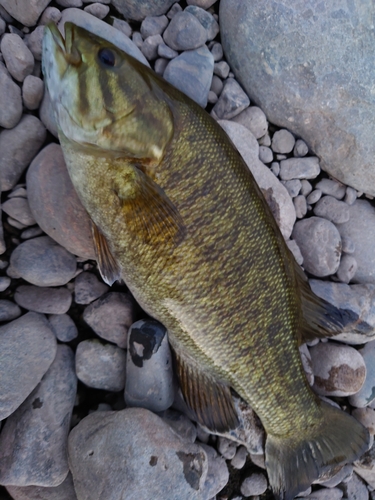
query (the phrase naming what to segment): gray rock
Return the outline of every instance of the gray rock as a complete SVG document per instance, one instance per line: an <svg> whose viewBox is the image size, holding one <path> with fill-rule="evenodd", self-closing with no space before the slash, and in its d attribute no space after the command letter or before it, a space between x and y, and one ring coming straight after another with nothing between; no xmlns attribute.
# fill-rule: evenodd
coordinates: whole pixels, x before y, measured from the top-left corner
<svg viewBox="0 0 375 500"><path fill-rule="evenodd" d="M267 480L265 476L261 473L252 473L251 475L245 478L241 485L240 489L242 494L246 497L264 494L267 488Z"/></svg>
<svg viewBox="0 0 375 500"><path fill-rule="evenodd" d="M205 29L207 34L207 40L212 40L216 37L219 32L219 26L217 22L211 14L205 10L197 6L193 5L189 5L184 12L188 12L195 16L199 21Z"/></svg>
<svg viewBox="0 0 375 500"><path fill-rule="evenodd" d="M352 254L358 265L358 267L352 280L353 282L362 283L375 283L375 255L374 251L375 239L375 207L369 202L365 200L357 200L353 205L349 206L349 214L350 218L347 222L337 225L339 231L342 238L351 240L355 247L355 249Z"/></svg>
<svg viewBox="0 0 375 500"><path fill-rule="evenodd" d="M48 90L49 89L45 88L42 100L40 105L39 112L40 119L46 128L53 136L57 138L58 136L57 126L51 101Z"/></svg>
<svg viewBox="0 0 375 500"><path fill-rule="evenodd" d="M176 0L153 0L151 3L147 0L128 0L124 3L123 0L112 0L112 3L117 10L122 14L124 18L133 20L138 21L142 21L148 16L159 16L166 13L175 1Z"/></svg>
<svg viewBox="0 0 375 500"><path fill-rule="evenodd" d="M207 39L207 32L195 15L185 11L176 14L164 32L163 36L165 43L173 49L179 51L196 49L204 45Z"/></svg>
<svg viewBox="0 0 375 500"><path fill-rule="evenodd" d="M296 212L296 217L299 219L303 218L306 215L307 211L307 205L306 198L302 195L298 195L293 200Z"/></svg>
<svg viewBox="0 0 375 500"><path fill-rule="evenodd" d="M368 407L365 407L361 408L357 408L352 411L352 416L353 416L368 429L370 434L373 435L375 434L375 410L372 408Z"/></svg>
<svg viewBox="0 0 375 500"><path fill-rule="evenodd" d="M212 79L213 69L214 64L213 57L211 53L205 45L195 50L191 50L184 52L177 57L170 61L165 70L163 77L170 83L190 97L203 107L207 106L207 99Z"/></svg>
<svg viewBox="0 0 375 500"><path fill-rule="evenodd" d="M104 19L107 15L108 14L110 9L109 6L97 2L84 7L84 11L98 18L99 19Z"/></svg>
<svg viewBox="0 0 375 500"><path fill-rule="evenodd" d="M373 140L373 124L375 120L375 101L373 95L374 67L372 63L373 43L372 22L375 12L375 6L372 2L350 5L343 0L323 6L319 3L312 3L307 10L305 2L294 3L287 7L281 2L271 3L266 0L239 3L235 0L225 0L220 3L221 39L227 58L231 63L234 72L250 96L265 112L271 122L288 129L303 139L320 159L323 170L347 185L375 196L375 171L373 167L375 148Z"/></svg>
<svg viewBox="0 0 375 500"><path fill-rule="evenodd" d="M127 363L125 393L125 401L128 406L134 406L146 408L152 411L159 412L167 409L172 405L174 398L174 384L172 359L165 328L155 320L140 320L133 324L129 330L128 337Z"/></svg>
<svg viewBox="0 0 375 500"><path fill-rule="evenodd" d="M10 216L26 226L36 225L36 221L32 215L28 202L26 198L18 197L14 197L9 199L4 203L2 205L2 210Z"/></svg>
<svg viewBox="0 0 375 500"><path fill-rule="evenodd" d="M369 489L375 489L375 457L374 455L375 451L375 447L373 445L355 464L354 469L355 473L363 479L368 483L370 487Z"/></svg>
<svg viewBox="0 0 375 500"><path fill-rule="evenodd" d="M349 481L342 483L339 487L342 491L346 498L350 500L368 500L369 496L369 492L363 480L354 472L353 476Z"/></svg>
<svg viewBox="0 0 375 500"><path fill-rule="evenodd" d="M189 5L193 5L198 6L204 9L208 9L218 0L187 0L187 4Z"/></svg>
<svg viewBox="0 0 375 500"><path fill-rule="evenodd" d="M353 205L355 202L357 198L357 194L356 190L350 187L347 187L344 201L349 205Z"/></svg>
<svg viewBox="0 0 375 500"><path fill-rule="evenodd" d="M263 137L266 133L268 129L268 124L266 116L262 110L258 107L254 106L250 106L243 111L238 115L233 118L233 121L239 123L249 129L255 137L257 139Z"/></svg>
<svg viewBox="0 0 375 500"><path fill-rule="evenodd" d="M235 442L227 438L219 436L217 446L218 451L224 458L229 460L233 459L236 453L237 448L238 444Z"/></svg>
<svg viewBox="0 0 375 500"><path fill-rule="evenodd" d="M11 189L16 185L20 177L25 169L36 154L44 142L46 137L46 129L39 119L31 115L24 115L18 124L10 130L2 130L0 133L0 184L3 191Z"/></svg>
<svg viewBox="0 0 375 500"><path fill-rule="evenodd" d="M157 74L163 76L165 70L169 62L167 59L162 58L158 58L155 62L154 66L154 70L156 73Z"/></svg>
<svg viewBox="0 0 375 500"><path fill-rule="evenodd" d="M150 61L156 59L158 55L158 47L162 42L163 44L163 40L160 34L156 34L158 35L153 35L146 38L143 43L141 47L141 50L145 57Z"/></svg>
<svg viewBox="0 0 375 500"><path fill-rule="evenodd" d="M302 185L300 180L298 179L295 179L287 181L282 181L283 186L284 185L288 192L291 197L294 198L299 194Z"/></svg>
<svg viewBox="0 0 375 500"><path fill-rule="evenodd" d="M242 469L244 466L246 462L247 454L248 454L247 449L243 446L239 446L241 447L238 447L235 455L232 459L231 462L231 466L235 468L236 469Z"/></svg>
<svg viewBox="0 0 375 500"><path fill-rule="evenodd" d="M115 18L116 17L110 17L109 19L109 23L115 28L119 30L123 33L128 37L130 38L132 34L132 28L129 24L129 23L123 20Z"/></svg>
<svg viewBox="0 0 375 500"><path fill-rule="evenodd" d="M358 408L362 408L372 403L375 399L375 367L373 362L375 351L375 340L367 343L364 348L360 349L359 352L363 358L366 368L366 378L362 387L356 394L350 397L350 404Z"/></svg>
<svg viewBox="0 0 375 500"><path fill-rule="evenodd" d="M93 245L91 229L91 222L77 195L69 176L64 160L61 148L58 144L51 143L47 146L35 157L28 170L26 178L29 204L32 213L39 226L51 237L70 252L86 259L95 259L95 253Z"/></svg>
<svg viewBox="0 0 375 500"><path fill-rule="evenodd" d="M340 262L340 265L337 272L337 276L339 280L344 283L349 283L353 278L357 270L358 266L357 262L352 255L343 255Z"/></svg>
<svg viewBox="0 0 375 500"><path fill-rule="evenodd" d="M78 331L76 326L72 318L67 314L53 314L48 316L48 318L51 328L55 335L57 339L61 342L69 342L78 336Z"/></svg>
<svg viewBox="0 0 375 500"><path fill-rule="evenodd" d="M241 113L244 109L248 107L250 103L249 99L238 83L234 79L230 78L225 82L219 99L215 106L214 106L213 110L219 119L230 119Z"/></svg>
<svg viewBox="0 0 375 500"><path fill-rule="evenodd" d="M14 500L78 500L75 492L71 474L69 473L66 479L59 485L55 487L27 486L28 487L10 486L5 487Z"/></svg>
<svg viewBox="0 0 375 500"><path fill-rule="evenodd" d="M0 322L10 321L15 319L19 317L21 314L21 310L17 304L8 300L0 300Z"/></svg>
<svg viewBox="0 0 375 500"><path fill-rule="evenodd" d="M168 19L172 19L175 15L183 10L179 3L175 2L170 9L167 14L166 13Z"/></svg>
<svg viewBox="0 0 375 500"><path fill-rule="evenodd" d="M42 43L44 32L44 26L38 26L29 34L25 36L24 40L28 48L31 52L36 61L42 61Z"/></svg>
<svg viewBox="0 0 375 500"><path fill-rule="evenodd" d="M253 175L258 185L262 191L280 229L285 239L290 237L296 218L293 202L285 188L274 175L258 158L259 145L255 138L250 131L243 126L232 121L226 121L222 120L218 122L228 135L240 153Z"/></svg>
<svg viewBox="0 0 375 500"><path fill-rule="evenodd" d="M214 74L218 76L223 79L225 79L227 78L230 71L230 68L228 64L224 61L220 61L220 62L214 64Z"/></svg>
<svg viewBox="0 0 375 500"><path fill-rule="evenodd" d="M12 33L5 33L1 40L0 47L7 69L14 79L22 83L26 76L32 73L34 66L34 57L20 36Z"/></svg>
<svg viewBox="0 0 375 500"><path fill-rule="evenodd" d="M333 488L339 484L343 481L345 481L345 482L350 479L353 474L353 465L346 465L340 469L339 472L334 475L329 479L325 481L319 481L319 483L327 488ZM352 415L354 415L354 412L352 412Z"/></svg>
<svg viewBox="0 0 375 500"><path fill-rule="evenodd" d="M208 468L207 475L202 492L202 498L207 499L216 498L216 494L217 494L225 487L228 482L229 478L229 473L227 465L225 460L223 457L219 456L215 449L210 446L201 443L200 447L206 452L208 460Z"/></svg>
<svg viewBox="0 0 375 500"><path fill-rule="evenodd" d="M292 237L298 245L304 258L304 266L307 271L315 276L322 277L334 274L338 269L340 263L341 253L341 240L340 235L336 227L328 220L317 217L311 217L311 218L298 221L295 225L293 230Z"/></svg>
<svg viewBox="0 0 375 500"><path fill-rule="evenodd" d="M140 49L143 44L143 39L142 35L138 32L133 32L132 36L132 40L135 45Z"/></svg>
<svg viewBox="0 0 375 500"><path fill-rule="evenodd" d="M220 61L223 57L223 51L221 43L215 42L210 49L215 61L216 62Z"/></svg>
<svg viewBox="0 0 375 500"><path fill-rule="evenodd" d="M158 413L158 417L159 415L179 436L183 438L190 443L194 443L197 437L197 428L189 418L185 415L179 411L168 409Z"/></svg>
<svg viewBox="0 0 375 500"><path fill-rule="evenodd" d="M212 91L218 96L219 96L223 88L223 83L221 79L216 75L213 75L210 90ZM232 120L235 121L235 120L236 119Z"/></svg>
<svg viewBox="0 0 375 500"><path fill-rule="evenodd" d="M147 16L142 22L140 29L141 34L144 39L150 36L157 35L161 35L165 29L168 25L168 18L164 15L160 16Z"/></svg>
<svg viewBox="0 0 375 500"><path fill-rule="evenodd" d="M62 7L65 8L79 8L83 6L83 0L56 0L56 3Z"/></svg>
<svg viewBox="0 0 375 500"><path fill-rule="evenodd" d="M34 313L28 313L23 316L5 325L0 327L0 397L1 401L0 420L4 419L13 413L37 386L55 358L56 350L56 339L45 318L41 315Z"/></svg>
<svg viewBox="0 0 375 500"><path fill-rule="evenodd" d="M43 97L44 90L44 86L43 81L39 78L32 75L27 75L23 83L22 90L22 96L24 104L29 110L34 110L38 108L40 104Z"/></svg>
<svg viewBox="0 0 375 500"><path fill-rule="evenodd" d="M59 288L42 288L31 285L21 285L16 290L14 297L14 299L18 305L28 310L48 314L65 314L69 310L72 300L71 292L66 288L63 287Z"/></svg>
<svg viewBox="0 0 375 500"><path fill-rule="evenodd" d="M125 379L126 353L121 349L110 344L104 345L97 340L86 340L78 344L76 352L76 371L78 379L89 387L116 392L124 389Z"/></svg>
<svg viewBox="0 0 375 500"><path fill-rule="evenodd" d="M315 157L306 157L304 158L289 158L280 162L280 177L282 180L299 179L313 179L317 177L320 172L319 159Z"/></svg>
<svg viewBox="0 0 375 500"><path fill-rule="evenodd" d="M24 240L29 239L42 235L43 233L42 229L37 226L36 227L32 227L24 230L21 234L21 239L23 239Z"/></svg>
<svg viewBox="0 0 375 500"><path fill-rule="evenodd" d="M61 20L58 26L61 32L63 33L65 22L71 22L109 41L147 66L149 66L149 64L141 52L123 32L115 28L86 12L80 9L74 8L70 8L63 10ZM122 0L115 0L112 2L117 9L116 3L119 3L123 4ZM128 1L126 5L131 4ZM121 8L117 10L121 12ZM124 15L124 17L130 17L125 15Z"/></svg>
<svg viewBox="0 0 375 500"><path fill-rule="evenodd" d="M64 248L58 244L48 236L43 236L35 239L28 240L18 245L11 255L10 264L20 277L35 285L44 287L64 285L74 277L76 270L76 258Z"/></svg>
<svg viewBox="0 0 375 500"><path fill-rule="evenodd" d="M109 292L102 296L94 302L87 306L82 317L85 321L94 331L97 335L116 344L122 348L127 348L127 334L130 327L134 320L134 304L132 299L128 294L117 292Z"/></svg>
<svg viewBox="0 0 375 500"><path fill-rule="evenodd" d="M259 158L263 163L267 164L272 162L273 160L273 154L272 150L269 147L265 146L260 146L259 149Z"/></svg>
<svg viewBox="0 0 375 500"><path fill-rule="evenodd" d="M267 146L267 147L271 146L271 140L268 130L265 135L258 139L259 145Z"/></svg>
<svg viewBox="0 0 375 500"><path fill-rule="evenodd" d="M293 135L286 129L282 129L276 132L275 132L272 139L272 143L271 147L275 153L283 153L281 154L289 153L292 151L295 145L295 139Z"/></svg>
<svg viewBox="0 0 375 500"><path fill-rule="evenodd" d="M169 47L163 42L158 45L158 55L163 58L170 59L172 59L178 56L178 52L176 51L175 51Z"/></svg>
<svg viewBox="0 0 375 500"><path fill-rule="evenodd" d="M75 287L74 291L75 295L75 302L78 304L89 304L98 298L109 290L109 287L98 279L93 273L87 272L83 272L77 276L75 280Z"/></svg>
<svg viewBox="0 0 375 500"><path fill-rule="evenodd" d="M15 3L14 0L1 0L1 6L13 17L22 24L29 27L35 25L40 15L50 2L52 0L42 0L34 1L30 2L30 0L18 0Z"/></svg>
<svg viewBox="0 0 375 500"><path fill-rule="evenodd" d="M307 197L306 199L308 204L312 205L313 204L317 203L321 198L322 194L322 191L319 189L314 189Z"/></svg>
<svg viewBox="0 0 375 500"><path fill-rule="evenodd" d="M323 194L332 196L333 197L339 200L343 198L346 192L346 187L339 183L333 180L324 178L316 184L316 189L319 189Z"/></svg>
<svg viewBox="0 0 375 500"><path fill-rule="evenodd" d="M218 98L218 97L215 93L210 90L208 94L208 103L216 104L215 103L217 102Z"/></svg>
<svg viewBox="0 0 375 500"><path fill-rule="evenodd" d="M280 166L279 162L272 162L270 168L270 169L275 176L278 177L280 170ZM285 181L283 182L287 182L289 181Z"/></svg>
<svg viewBox="0 0 375 500"><path fill-rule="evenodd" d="M0 292L5 291L10 285L11 281L9 277L0 277Z"/></svg>
<svg viewBox="0 0 375 500"><path fill-rule="evenodd" d="M207 455L198 445L188 443L182 439L160 418L147 410L139 408L131 408L114 412L96 412L84 418L71 432L69 438L69 459L76 491L79 500L100 500L103 490L107 499L124 498L125 491L127 500L134 500L155 498L187 500L202 500L201 492L207 475Z"/></svg>
<svg viewBox="0 0 375 500"><path fill-rule="evenodd" d="M319 394L325 396L338 396L345 397L358 392L363 385L366 377L366 366L363 357L352 347L329 342L325 343L320 343L310 348L311 359L314 376L314 390Z"/></svg>
<svg viewBox="0 0 375 500"><path fill-rule="evenodd" d="M1 104L0 109L0 126L8 129L15 127L21 118L22 114L22 106L21 91L19 87L12 79L3 63L0 60L0 100Z"/></svg>
<svg viewBox="0 0 375 500"><path fill-rule="evenodd" d="M25 486L33 485L42 486L58 486L66 477L69 471L67 452L67 439L70 426L70 420L75 400L77 381L74 369L74 354L68 346L59 345L53 362L40 383L16 411L8 418L0 435L0 483L4 485Z"/></svg>
<svg viewBox="0 0 375 500"><path fill-rule="evenodd" d="M302 157L307 155L308 151L308 147L306 143L301 139L297 139L293 151L293 155L296 157Z"/></svg>
<svg viewBox="0 0 375 500"><path fill-rule="evenodd" d="M50 22L54 22L57 24L60 20L62 15L60 10L55 7L47 7L43 12L42 16L41 16L38 24L41 25L45 25L49 23Z"/></svg>
<svg viewBox="0 0 375 500"><path fill-rule="evenodd" d="M303 257L299 248L297 244L294 240L287 240L286 242L289 249L293 254L294 257L299 265L302 265L303 263Z"/></svg>
<svg viewBox="0 0 375 500"><path fill-rule="evenodd" d="M311 493L306 497L302 497L301 500L339 500L343 497L343 493L340 489L336 488L322 488Z"/></svg>

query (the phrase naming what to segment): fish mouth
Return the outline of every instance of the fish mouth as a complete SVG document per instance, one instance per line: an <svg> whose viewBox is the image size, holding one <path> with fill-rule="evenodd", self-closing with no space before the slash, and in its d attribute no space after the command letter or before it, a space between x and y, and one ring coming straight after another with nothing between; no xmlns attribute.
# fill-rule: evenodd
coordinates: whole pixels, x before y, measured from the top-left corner
<svg viewBox="0 0 375 500"><path fill-rule="evenodd" d="M58 50L65 60L67 64L75 65L79 65L81 61L81 56L74 44L75 26L72 22L66 22L64 26L65 36L65 40L55 23L52 22L47 24L45 29L50 35L52 39L55 50Z"/></svg>

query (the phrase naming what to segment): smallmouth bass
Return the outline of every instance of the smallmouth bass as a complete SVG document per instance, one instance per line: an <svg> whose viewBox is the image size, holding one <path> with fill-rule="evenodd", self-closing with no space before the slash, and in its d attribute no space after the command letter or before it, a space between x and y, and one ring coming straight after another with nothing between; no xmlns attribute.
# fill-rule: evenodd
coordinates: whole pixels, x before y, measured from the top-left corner
<svg viewBox="0 0 375 500"><path fill-rule="evenodd" d="M186 402L196 415L197 421L214 431L225 431L238 425L230 389L234 389L258 414L267 433L265 449L267 470L272 489L279 499L290 500L327 471L359 457L368 448L368 431L352 417L320 400L309 387L301 362L298 346L299 342L339 332L342 320L339 312L313 295L302 272L289 251L262 194L246 165L218 124L199 106L146 67L105 40L71 23L65 23L65 40L54 24L47 25L43 43L43 68L59 131L59 137L70 176L77 192L92 220L98 263L103 278L110 284L122 277L142 308L166 326L175 357L177 373Z"/></svg>

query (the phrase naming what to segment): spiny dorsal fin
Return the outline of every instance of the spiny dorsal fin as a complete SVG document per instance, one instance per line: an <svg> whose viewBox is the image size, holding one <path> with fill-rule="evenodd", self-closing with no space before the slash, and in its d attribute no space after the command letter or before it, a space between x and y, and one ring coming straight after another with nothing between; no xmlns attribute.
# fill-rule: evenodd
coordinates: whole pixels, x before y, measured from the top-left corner
<svg viewBox="0 0 375 500"><path fill-rule="evenodd" d="M120 189L117 193L121 203L127 228L133 235L137 239L141 238L145 243L154 245L169 246L174 246L179 244L185 236L186 228L182 219L176 207L161 188L149 177L141 171L137 169L137 174L134 179L134 190L131 196L122 195Z"/></svg>
<svg viewBox="0 0 375 500"><path fill-rule="evenodd" d="M194 413L198 422L212 431L217 432L224 432L237 427L239 423L238 418L233 402L230 390L228 386L217 381L212 377L195 366L194 367L186 360L174 353L175 357L177 374L180 382L181 389L187 404Z"/></svg>
<svg viewBox="0 0 375 500"><path fill-rule="evenodd" d="M92 221L92 232L96 257L100 273L104 281L110 286L117 280L121 279L120 273L120 269L116 261L109 248L107 240L95 224Z"/></svg>

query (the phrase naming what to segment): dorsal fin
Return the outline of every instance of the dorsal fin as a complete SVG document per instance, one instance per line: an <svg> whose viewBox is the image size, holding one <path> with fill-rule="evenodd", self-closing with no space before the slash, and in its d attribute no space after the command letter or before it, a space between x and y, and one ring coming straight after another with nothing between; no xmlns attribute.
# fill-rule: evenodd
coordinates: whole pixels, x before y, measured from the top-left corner
<svg viewBox="0 0 375 500"><path fill-rule="evenodd" d="M176 369L183 395L187 404L195 415L198 422L212 431L221 432L225 432L238 426L239 422L232 398L230 388L226 385L218 381L202 370L191 364L185 359L179 356L174 352L176 364Z"/></svg>
<svg viewBox="0 0 375 500"><path fill-rule="evenodd" d="M120 268L111 252L107 241L105 237L101 232L97 226L92 222L92 232L96 257L100 273L104 281L110 286L117 280L121 280Z"/></svg>

